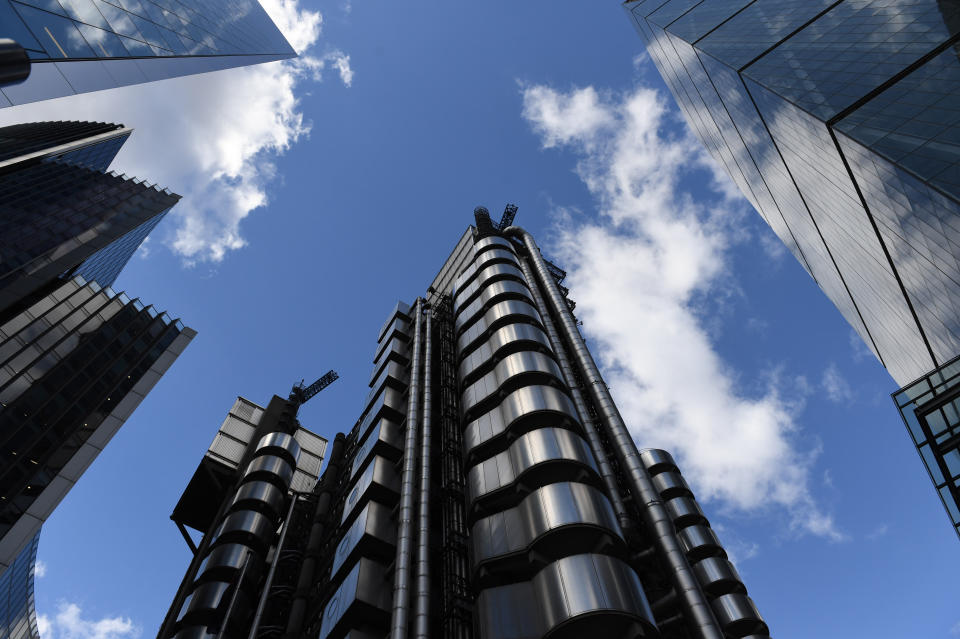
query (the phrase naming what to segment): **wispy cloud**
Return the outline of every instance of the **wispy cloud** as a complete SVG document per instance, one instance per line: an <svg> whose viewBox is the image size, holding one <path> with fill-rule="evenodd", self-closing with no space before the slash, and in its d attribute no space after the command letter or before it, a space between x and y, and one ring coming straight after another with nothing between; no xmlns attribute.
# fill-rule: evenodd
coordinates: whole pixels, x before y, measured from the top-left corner
<svg viewBox="0 0 960 639"><path fill-rule="evenodd" d="M876 527L870 532L865 536L869 540L874 541L886 535L889 530L889 524L883 523Z"/></svg>
<svg viewBox="0 0 960 639"><path fill-rule="evenodd" d="M323 18L319 12L301 8L297 0L265 0L261 3L301 57L292 60L258 65L79 95L0 110L0 125L27 121L72 119L119 122L137 129L114 162L113 169L165 186L185 196L168 217L164 242L188 263L221 261L228 253L247 244L240 225L249 214L269 202L269 186L277 179L276 160L310 132L311 124L303 115L299 98L305 83L320 80L325 70L332 69L348 87L354 79L349 56L334 48L318 54Z"/></svg>
<svg viewBox="0 0 960 639"><path fill-rule="evenodd" d="M850 385L844 377L835 363L831 363L824 371L821 381L821 387L824 392L826 397L832 402L837 403L846 403L850 401L854 398L854 393Z"/></svg>
<svg viewBox="0 0 960 639"><path fill-rule="evenodd" d="M774 373L750 385L718 355L703 321L703 300L730 285L729 247L745 238L737 224L745 213L747 203L734 196L730 182L715 172L696 140L669 132L674 122L662 95L643 87L623 95L603 93L590 86L562 92L545 85L522 86L523 114L546 148L565 147L578 157L576 171L595 198L601 214L596 218L559 213L554 236L547 246L564 264L585 330L635 438L642 445L672 449L702 498L716 500L725 510L745 512L782 507L791 530L843 540L831 516L818 505L812 493L810 474L819 449L803 450L798 442L799 427L794 417L804 398L789 376ZM679 189L683 177L709 168L714 190L707 202ZM746 390L760 384L759 393Z"/></svg>
<svg viewBox="0 0 960 639"><path fill-rule="evenodd" d="M35 563L34 574L35 578L42 578L46 576L47 572L47 564L41 560L37 559Z"/></svg>
<svg viewBox="0 0 960 639"><path fill-rule="evenodd" d="M95 619L84 618L82 608L75 603L61 601L58 605L56 614L52 617L40 614L37 619L41 639L138 639L142 633L142 629L129 618L120 616Z"/></svg>

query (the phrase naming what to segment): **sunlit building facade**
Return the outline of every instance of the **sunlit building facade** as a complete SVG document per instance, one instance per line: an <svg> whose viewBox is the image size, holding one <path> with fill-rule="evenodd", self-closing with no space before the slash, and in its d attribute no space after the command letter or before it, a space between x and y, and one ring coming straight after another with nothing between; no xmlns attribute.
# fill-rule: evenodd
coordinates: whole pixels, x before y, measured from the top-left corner
<svg viewBox="0 0 960 639"><path fill-rule="evenodd" d="M26 49L32 64L30 77L25 82L0 89L0 108L63 96L295 57L295 52L256 0L11 0L0 0L0 33L15 40Z"/></svg>
<svg viewBox="0 0 960 639"><path fill-rule="evenodd" d="M944 398L923 380L960 355L960 4L944 0L632 0L624 4L651 57L680 106L691 129L900 385L917 384L911 392ZM960 523L960 467L944 477L947 460L958 454L959 439L946 433L959 422L914 442L928 444L922 457L956 526ZM916 402L897 399L901 411L925 410Z"/></svg>
<svg viewBox="0 0 960 639"><path fill-rule="evenodd" d="M516 207L509 207L498 225L482 207L422 296L394 305L376 336L368 394L355 425L333 437L324 474L310 491L290 487L298 447L282 429L259 440L210 523L160 631L159 639L220 637L351 639L417 638L472 639L519 639L601 637L684 639L768 638L767 627L671 456L663 450L637 449L579 333L560 269L543 259L531 235L511 224Z"/></svg>

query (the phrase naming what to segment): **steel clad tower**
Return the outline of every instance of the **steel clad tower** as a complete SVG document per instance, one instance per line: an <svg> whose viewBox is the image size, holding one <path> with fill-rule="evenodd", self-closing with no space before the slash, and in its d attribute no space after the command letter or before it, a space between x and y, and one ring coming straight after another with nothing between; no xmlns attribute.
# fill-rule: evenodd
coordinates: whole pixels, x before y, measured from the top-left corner
<svg viewBox="0 0 960 639"><path fill-rule="evenodd" d="M192 563L208 566L184 581L159 638L417 639L561 639L588 636L627 638L710 639L769 637L767 628L671 456L663 450L637 449L578 330L560 269L543 258L532 236L511 224L517 208L509 205L497 224L482 207L423 296L395 306L379 331L365 407L352 429L333 438L325 472L311 491L289 490L283 504L245 502L244 507L270 515L273 527L229 514L210 523L205 543L228 531L267 560L252 579L237 560L225 562L218 542L205 558L202 547ZM263 472L257 458L237 473Z"/></svg>

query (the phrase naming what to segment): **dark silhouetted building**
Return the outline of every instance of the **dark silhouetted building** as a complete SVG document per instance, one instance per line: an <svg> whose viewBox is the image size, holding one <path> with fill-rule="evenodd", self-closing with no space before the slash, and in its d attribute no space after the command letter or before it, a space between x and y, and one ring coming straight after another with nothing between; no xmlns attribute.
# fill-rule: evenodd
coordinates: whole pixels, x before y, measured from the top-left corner
<svg viewBox="0 0 960 639"><path fill-rule="evenodd" d="M624 4L656 65L696 135L900 385L912 387L896 399L909 425L947 400L949 386L925 380L960 355L960 47L960 4L944 0L702 0L632 0ZM960 525L960 433L955 411L924 435L911 425L911 433L956 528Z"/></svg>
<svg viewBox="0 0 960 639"><path fill-rule="evenodd" d="M107 172L107 168L133 130L120 125L82 122L41 122L0 128L0 320L12 310L20 309L58 284L61 278L76 274L105 286L111 285L141 242L178 200L179 196L139 180Z"/></svg>
<svg viewBox="0 0 960 639"><path fill-rule="evenodd" d="M179 196L106 170L131 130L121 126L79 122L47 122L0 128L0 457L0 635L8 639L38 639L33 599L33 579L40 526L195 335L178 320L110 288L121 269Z"/></svg>
<svg viewBox="0 0 960 639"><path fill-rule="evenodd" d="M26 49L31 61L31 74L25 82L0 88L0 108L69 95L296 57L295 52L256 0L126 0L122 2L103 0L67 0L51 2L0 0L0 33L15 40Z"/></svg>
<svg viewBox="0 0 960 639"><path fill-rule="evenodd" d="M290 486L298 449L290 434L296 407L287 409L286 426L258 431L209 525L160 631L159 638L401 639L407 637L457 639L563 639L588 636L712 639L768 637L768 629L671 456L666 451L636 448L579 333L560 269L542 258L532 236L511 224L517 207L509 206L499 224L482 207L422 297L393 307L377 336L367 398L354 426L333 439L324 473L311 491Z"/></svg>

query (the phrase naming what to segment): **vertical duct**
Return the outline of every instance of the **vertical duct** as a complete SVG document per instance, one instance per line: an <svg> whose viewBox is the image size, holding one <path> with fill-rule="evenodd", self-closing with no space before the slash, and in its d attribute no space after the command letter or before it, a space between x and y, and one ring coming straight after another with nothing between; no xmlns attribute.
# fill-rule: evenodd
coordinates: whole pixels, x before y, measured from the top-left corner
<svg viewBox="0 0 960 639"><path fill-rule="evenodd" d="M581 336L572 316L547 268L536 244L531 235L520 227L512 226L503 231L504 236L515 236L521 239L534 266L541 286L547 292L553 312L561 324L568 344L580 368L586 385L590 390L594 404L601 415L621 467L627 475L634 497L661 557L669 569L672 584L679 597L691 630L697 639L723 639L724 635L676 537L671 519L642 462L635 444L609 393L600 373Z"/></svg>
<svg viewBox="0 0 960 639"><path fill-rule="evenodd" d="M341 432L336 435L329 455L327 467L315 490L319 495L305 553L305 557L300 572L284 635L288 639L297 639L301 633L305 616L308 596L314 581L316 569L325 536L325 524L329 512L333 489L336 485L344 455L345 435Z"/></svg>
<svg viewBox="0 0 960 639"><path fill-rule="evenodd" d="M421 352L422 348L422 298L418 298L415 305L414 315L415 319L406 422L406 433L404 449L399 512L398 531L390 637L394 639L406 639L408 628L409 607L410 571L413 532L414 488L416 469L416 447L418 436Z"/></svg>
<svg viewBox="0 0 960 639"><path fill-rule="evenodd" d="M300 453L300 448L293 436L274 431L259 440L225 517L218 528L193 584L188 601L182 606L180 618L175 626L179 631L176 636L184 638L208 634L229 635L224 610L233 611L236 605L242 611L249 610L247 596L240 596L247 583L255 582L264 563L283 512L282 508Z"/></svg>
<svg viewBox="0 0 960 639"><path fill-rule="evenodd" d="M591 417L580 389L576 384L575 376L565 349L531 271L526 259L521 258L519 263L525 278L530 285L530 290L546 331L549 342L558 360L565 383L569 390L592 451L599 467L602 478L620 525L625 531L633 528L633 523L621 498L617 481L595 427L596 420Z"/></svg>
<svg viewBox="0 0 960 639"><path fill-rule="evenodd" d="M414 638L419 639L428 639L430 634L430 599L431 593L430 580L430 493L432 442L432 393L432 310L427 309L425 313L424 349L423 404L422 429L420 455L421 465L419 502L418 507L418 529L419 533L416 563L416 585L414 597Z"/></svg>

